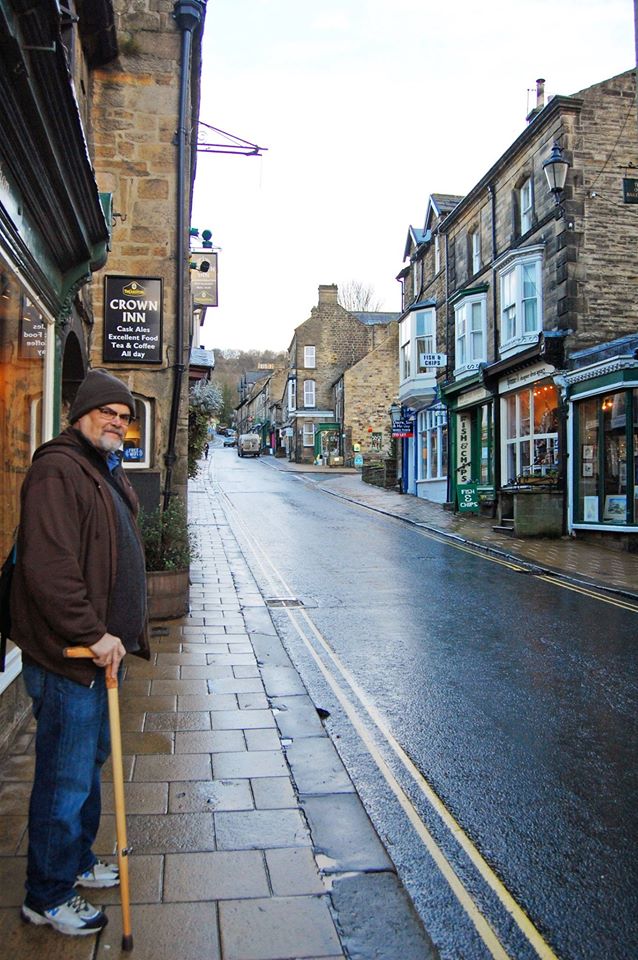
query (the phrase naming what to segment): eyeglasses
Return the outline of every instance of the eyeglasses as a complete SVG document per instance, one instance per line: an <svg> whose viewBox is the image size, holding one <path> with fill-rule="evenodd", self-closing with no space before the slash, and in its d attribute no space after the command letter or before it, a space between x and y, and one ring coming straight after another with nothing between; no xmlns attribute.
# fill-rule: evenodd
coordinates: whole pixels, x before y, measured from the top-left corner
<svg viewBox="0 0 638 960"><path fill-rule="evenodd" d="M122 423L127 426L131 423L135 421L135 417L128 413L122 414L117 412L109 407L100 407L96 410L105 421L114 421L119 418Z"/></svg>

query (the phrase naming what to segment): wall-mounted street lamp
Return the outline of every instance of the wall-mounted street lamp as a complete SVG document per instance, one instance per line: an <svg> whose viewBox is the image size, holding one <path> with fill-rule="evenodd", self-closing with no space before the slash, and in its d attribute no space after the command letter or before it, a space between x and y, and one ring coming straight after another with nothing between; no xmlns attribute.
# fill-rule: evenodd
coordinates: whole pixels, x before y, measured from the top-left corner
<svg viewBox="0 0 638 960"><path fill-rule="evenodd" d="M543 168L548 184L550 190L554 198L557 207L556 214L557 219L565 217L565 212L562 201L567 174L570 164L564 157L559 144L555 142L550 155L543 163Z"/></svg>

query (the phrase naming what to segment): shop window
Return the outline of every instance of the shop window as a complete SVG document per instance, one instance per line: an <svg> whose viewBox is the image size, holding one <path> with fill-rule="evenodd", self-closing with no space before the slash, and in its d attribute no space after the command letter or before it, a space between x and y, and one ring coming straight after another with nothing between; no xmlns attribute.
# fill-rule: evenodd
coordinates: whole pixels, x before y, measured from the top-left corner
<svg viewBox="0 0 638 960"><path fill-rule="evenodd" d="M480 444L479 459L479 483L484 484L492 484L492 463L491 450L492 446L491 423L491 404L486 404L479 408L479 440Z"/></svg>
<svg viewBox="0 0 638 960"><path fill-rule="evenodd" d="M52 318L42 313L30 299L8 264L0 257L0 442L2 453L0 460L0 553L3 559L9 551L18 517L20 488L36 447L51 436L51 397L45 390L47 360L52 363L54 350ZM6 660L6 671L0 677L0 693L13 680L20 670L20 651L9 641Z"/></svg>
<svg viewBox="0 0 638 960"><path fill-rule="evenodd" d="M150 468L151 464L151 450L152 446L151 435L151 407L150 402L134 395L136 406L136 417L129 425L124 441L123 450L123 461L128 469Z"/></svg>
<svg viewBox="0 0 638 960"><path fill-rule="evenodd" d="M531 477L557 478L558 472L559 454L558 435L558 394L555 385L541 382L518 392L507 395L505 399L505 440L506 452L504 464L505 481L509 483L524 482Z"/></svg>
<svg viewBox="0 0 638 960"><path fill-rule="evenodd" d="M448 463L447 420L447 412L444 407L420 412L418 416L418 426L421 460L418 480L424 480L443 479L447 477Z"/></svg>
<svg viewBox="0 0 638 960"><path fill-rule="evenodd" d="M577 443L575 453L575 522L580 523L598 523L623 526L638 522L638 429L636 413L638 409L638 391L621 390L581 401L577 405Z"/></svg>

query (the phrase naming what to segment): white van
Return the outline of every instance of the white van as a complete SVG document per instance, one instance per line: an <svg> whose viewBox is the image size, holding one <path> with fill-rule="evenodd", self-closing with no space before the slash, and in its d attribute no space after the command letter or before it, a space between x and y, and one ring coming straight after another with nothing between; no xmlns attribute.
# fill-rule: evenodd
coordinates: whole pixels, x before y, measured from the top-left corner
<svg viewBox="0 0 638 960"><path fill-rule="evenodd" d="M237 445L237 452L239 457L243 457L245 455L250 455L259 457L260 453L261 441L260 435L253 433L239 435Z"/></svg>

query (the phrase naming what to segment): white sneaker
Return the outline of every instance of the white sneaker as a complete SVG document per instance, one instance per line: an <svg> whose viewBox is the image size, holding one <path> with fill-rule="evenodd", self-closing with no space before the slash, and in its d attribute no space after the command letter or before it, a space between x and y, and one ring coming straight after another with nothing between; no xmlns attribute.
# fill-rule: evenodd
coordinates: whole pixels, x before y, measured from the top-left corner
<svg viewBox="0 0 638 960"><path fill-rule="evenodd" d="M107 924L108 919L103 912L89 903L81 895L76 894L63 904L39 912L23 904L21 911L23 921L37 925L49 925L61 933L68 935L91 935L99 933Z"/></svg>
<svg viewBox="0 0 638 960"><path fill-rule="evenodd" d="M76 881L77 886L92 888L107 888L119 885L120 880L119 875L119 869L117 864L110 864L98 859L90 869L77 876Z"/></svg>

